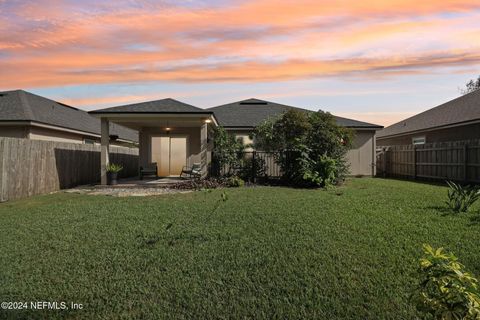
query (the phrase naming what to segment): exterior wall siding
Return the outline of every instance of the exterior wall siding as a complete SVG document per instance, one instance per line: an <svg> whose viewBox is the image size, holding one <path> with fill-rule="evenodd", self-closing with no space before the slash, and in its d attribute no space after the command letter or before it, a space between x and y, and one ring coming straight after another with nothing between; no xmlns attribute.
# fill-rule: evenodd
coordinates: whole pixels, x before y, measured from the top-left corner
<svg viewBox="0 0 480 320"><path fill-rule="evenodd" d="M172 128L169 134L172 135L185 135L188 137L187 146L187 165L190 166L194 163L201 162L202 158L201 151L201 127L186 127L182 128L178 128ZM146 127L141 130L139 135L140 153L139 165L144 166L151 162L151 137L154 136L168 135L162 128Z"/></svg>
<svg viewBox="0 0 480 320"><path fill-rule="evenodd" d="M46 128L30 126L0 126L0 137L23 138L33 140L71 143L84 144L85 139L93 140L96 146L100 144L100 138L98 137L68 132ZM131 145L118 141L111 141L110 144L117 147L126 147L130 149Z"/></svg>
<svg viewBox="0 0 480 320"><path fill-rule="evenodd" d="M45 128L35 127L29 127L29 131L28 138L32 140L55 141L55 142L78 143L83 143L84 139L83 135L55 130Z"/></svg>
<svg viewBox="0 0 480 320"><path fill-rule="evenodd" d="M1 126L0 129L0 137L21 138L27 138L28 134L28 128L25 126Z"/></svg>
<svg viewBox="0 0 480 320"><path fill-rule="evenodd" d="M352 149L348 151L346 158L350 166L350 175L357 176L361 175L366 176L371 176L375 175L375 131L356 131Z"/></svg>
<svg viewBox="0 0 480 320"><path fill-rule="evenodd" d="M419 132L396 137L377 138L377 145L380 146L405 145L412 145L412 138L417 137L426 137L426 143L433 143L455 141L462 141L467 140L480 139L480 123L477 124L473 124L455 127L445 129L441 129L429 131Z"/></svg>

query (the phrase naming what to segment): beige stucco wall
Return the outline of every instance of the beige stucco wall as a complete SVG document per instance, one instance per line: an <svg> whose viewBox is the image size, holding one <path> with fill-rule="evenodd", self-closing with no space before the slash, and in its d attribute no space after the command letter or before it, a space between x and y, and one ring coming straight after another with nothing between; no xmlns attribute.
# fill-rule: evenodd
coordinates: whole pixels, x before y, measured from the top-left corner
<svg viewBox="0 0 480 320"><path fill-rule="evenodd" d="M440 142L457 141L477 139L480 139L480 123L475 124L460 126L444 129L420 132L413 134L408 134L403 136L388 138L377 138L377 145L381 146L400 145L408 145L412 144L412 138L417 137L426 137L426 143L433 143Z"/></svg>
<svg viewBox="0 0 480 320"><path fill-rule="evenodd" d="M24 138L27 138L28 134L28 128L25 126L0 126L0 137Z"/></svg>
<svg viewBox="0 0 480 320"><path fill-rule="evenodd" d="M190 166L194 163L201 162L201 127L186 127L184 128L174 128L170 131L169 135L173 136L178 135L183 136L187 136L187 165ZM160 128L146 127L139 132L140 154L139 165L144 166L151 162L151 136L166 136L166 131Z"/></svg>
<svg viewBox="0 0 480 320"><path fill-rule="evenodd" d="M346 158L350 166L350 175L356 176L359 175L371 176L375 174L375 131L356 131L352 149L348 151Z"/></svg>

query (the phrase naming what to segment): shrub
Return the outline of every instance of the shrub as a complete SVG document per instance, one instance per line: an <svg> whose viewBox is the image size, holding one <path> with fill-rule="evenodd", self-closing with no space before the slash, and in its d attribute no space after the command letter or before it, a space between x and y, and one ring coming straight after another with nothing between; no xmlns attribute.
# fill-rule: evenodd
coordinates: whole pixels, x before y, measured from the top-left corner
<svg viewBox="0 0 480 320"><path fill-rule="evenodd" d="M233 176L226 179L226 185L229 187L243 187L245 184L244 180L237 176Z"/></svg>
<svg viewBox="0 0 480 320"><path fill-rule="evenodd" d="M231 175L233 170L239 166L244 149L245 148L243 144L235 139L235 137L227 132L223 127L220 126L215 128L213 132L214 139L214 145L213 150L214 158L212 160L216 169L219 170L226 167L229 171L225 175Z"/></svg>
<svg viewBox="0 0 480 320"><path fill-rule="evenodd" d="M450 209L457 213L463 212L467 212L472 205L480 198L480 187L462 186L451 181L446 181L449 187L448 194L448 199L446 202Z"/></svg>
<svg viewBox="0 0 480 320"><path fill-rule="evenodd" d="M256 128L254 133L256 149L268 151L283 151L278 154L276 160L282 170L284 180L298 186L306 187L311 186L327 186L343 179L348 172L348 167L345 156L351 145L352 137L352 130L338 126L335 119L331 114L320 111L309 113L291 109L278 118L269 119Z"/></svg>
<svg viewBox="0 0 480 320"><path fill-rule="evenodd" d="M477 286L478 280L468 273L464 271L464 267L453 254L444 253L443 248L435 249L428 245L424 245L424 250L425 256L420 259L420 264L419 273L421 278L420 283L413 297L418 311L422 313L426 319L480 319L480 299Z"/></svg>
<svg viewBox="0 0 480 320"><path fill-rule="evenodd" d="M109 163L106 168L107 172L113 173L117 173L123 170L123 166L121 164Z"/></svg>

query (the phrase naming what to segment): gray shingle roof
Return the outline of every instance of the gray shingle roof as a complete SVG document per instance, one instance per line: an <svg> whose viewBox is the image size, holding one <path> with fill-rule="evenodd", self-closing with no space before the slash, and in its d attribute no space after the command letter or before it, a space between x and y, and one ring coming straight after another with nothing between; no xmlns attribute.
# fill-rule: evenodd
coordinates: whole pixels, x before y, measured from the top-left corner
<svg viewBox="0 0 480 320"><path fill-rule="evenodd" d="M212 113L205 110L170 98L166 98L166 99L144 102L119 106L91 111L92 114L99 113Z"/></svg>
<svg viewBox="0 0 480 320"><path fill-rule="evenodd" d="M22 90L0 92L0 121L33 121L46 124L100 135L100 120L90 115L85 111L27 92ZM138 132L115 124L111 124L110 131L112 135L117 135L122 139L133 141L138 141Z"/></svg>
<svg viewBox="0 0 480 320"><path fill-rule="evenodd" d="M290 109L296 109L302 111L311 112L311 110L304 109L253 98L206 109L212 111L213 111L220 125L227 127L254 127L258 125L263 121L271 117L274 117L283 113ZM382 126L350 119L335 116L338 125L354 128L372 128L377 129L382 128Z"/></svg>
<svg viewBox="0 0 480 320"><path fill-rule="evenodd" d="M401 134L404 134L417 131L456 124L464 123L480 119L480 89L450 101L438 106L389 126L378 133L378 138Z"/></svg>

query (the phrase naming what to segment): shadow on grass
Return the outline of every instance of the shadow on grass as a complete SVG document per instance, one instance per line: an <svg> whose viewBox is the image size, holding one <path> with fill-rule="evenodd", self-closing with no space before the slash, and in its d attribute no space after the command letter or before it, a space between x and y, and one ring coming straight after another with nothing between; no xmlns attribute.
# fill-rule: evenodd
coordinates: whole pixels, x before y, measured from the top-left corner
<svg viewBox="0 0 480 320"><path fill-rule="evenodd" d="M452 215L456 215L451 209L445 206L440 206L436 205L438 206L428 206L424 208L427 209L434 210L438 212L443 216Z"/></svg>
<svg viewBox="0 0 480 320"><path fill-rule="evenodd" d="M474 215L470 217L470 223L467 225L472 226L480 225L480 211L477 211L472 214Z"/></svg>

